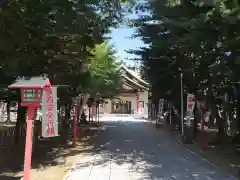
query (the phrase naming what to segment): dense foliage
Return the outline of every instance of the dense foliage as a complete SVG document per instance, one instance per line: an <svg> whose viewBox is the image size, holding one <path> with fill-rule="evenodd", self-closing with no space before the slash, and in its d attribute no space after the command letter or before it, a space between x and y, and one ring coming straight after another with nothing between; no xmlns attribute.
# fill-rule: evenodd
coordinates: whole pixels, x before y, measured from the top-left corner
<svg viewBox="0 0 240 180"><path fill-rule="evenodd" d="M130 52L141 56L142 68L143 75L152 85L152 99L157 105L159 97L163 97L174 104L180 110L180 72L183 73L184 92L191 92L197 95L198 100L205 100L206 108L212 112L212 119L217 118L219 132L224 132L224 126L230 126L231 123L236 122L239 126L234 126L235 130L240 128L239 111L239 80L240 78L238 70L240 66L239 59L239 16L240 10L238 1L230 0L206 1L172 0L159 1L155 0L138 5L137 11L147 11L150 15L141 16L130 24L138 28L136 36L141 38L149 47ZM225 115L219 117L216 106L223 107ZM233 114L236 108L238 117L234 120ZM224 95L229 98L224 101Z"/></svg>
<svg viewBox="0 0 240 180"><path fill-rule="evenodd" d="M92 52L93 56L90 61L91 61L90 68L89 70L91 75L89 83L91 83L89 86L88 92L90 92L93 96L97 94L98 94L103 97L107 97L114 96L118 91L121 87L121 83L119 74L118 69L118 64L114 55L114 51L113 50L110 46L105 43L97 45L96 45Z"/></svg>
<svg viewBox="0 0 240 180"><path fill-rule="evenodd" d="M24 1L12 0L10 1L1 1L0 6L0 90L0 99L8 102L8 110L10 101L20 101L20 95L19 91L12 91L7 89L7 86L14 82L19 77L30 77L34 76L47 75L53 85L60 85L58 89L59 105L65 105L65 118L68 122L73 97L79 96L80 93L89 93L94 96L98 93L103 96L109 96L111 91L114 93L118 88L118 74L115 68L115 58L111 52L111 48L104 45L98 45L106 41L106 35L110 32L111 28L117 27L123 21L123 16L129 9L134 1L130 0L118 0L114 1L98 0L26 0ZM19 106L18 110L17 129L16 134L18 137L19 124L24 124L26 109Z"/></svg>
<svg viewBox="0 0 240 180"><path fill-rule="evenodd" d="M45 74L50 78L52 84L69 85L69 88L63 88L60 94L64 94L68 93L70 95L65 97L73 97L89 88L91 77L89 69L91 59L94 59L92 51L96 44L102 44L105 40L105 36L110 30L110 28L115 27L121 22L124 12L129 9L125 7L133 1L123 1L81 0L65 0L61 1L53 0L49 0L37 1L33 0L20 1L14 0L12 1L1 1L0 14L0 72L1 78L0 83L2 87L5 87L13 82L17 77L28 76L37 76ZM3 88L0 94L4 100L10 96L9 91Z"/></svg>

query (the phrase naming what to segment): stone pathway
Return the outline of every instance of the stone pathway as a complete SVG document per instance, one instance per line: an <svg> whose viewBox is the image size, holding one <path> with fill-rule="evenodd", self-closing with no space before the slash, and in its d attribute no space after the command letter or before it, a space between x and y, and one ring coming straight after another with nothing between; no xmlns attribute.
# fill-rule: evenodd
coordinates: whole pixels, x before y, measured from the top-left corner
<svg viewBox="0 0 240 180"><path fill-rule="evenodd" d="M86 146L86 151L84 152L77 158L73 167L67 174L63 180L236 180L238 179L224 172L206 160L195 154L183 148L181 144L172 141L165 132L155 129L154 124L150 123L146 120L143 120L130 117L112 117L102 118L102 121L105 121L105 130L102 132L87 145Z"/></svg>

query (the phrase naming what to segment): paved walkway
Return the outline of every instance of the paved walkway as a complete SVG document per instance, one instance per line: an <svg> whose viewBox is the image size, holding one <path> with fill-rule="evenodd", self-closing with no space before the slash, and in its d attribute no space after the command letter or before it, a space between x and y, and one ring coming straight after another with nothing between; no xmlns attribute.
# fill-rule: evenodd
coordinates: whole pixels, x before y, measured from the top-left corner
<svg viewBox="0 0 240 180"><path fill-rule="evenodd" d="M102 132L86 146L86 151L81 153L76 161L73 169L66 175L65 180L237 180L237 179L223 172L219 169L200 157L183 148L181 145L176 142L171 141L167 134L160 130L161 129L156 130L153 124L143 120L138 120L131 117L114 117L110 116L102 118L105 122L105 130Z"/></svg>

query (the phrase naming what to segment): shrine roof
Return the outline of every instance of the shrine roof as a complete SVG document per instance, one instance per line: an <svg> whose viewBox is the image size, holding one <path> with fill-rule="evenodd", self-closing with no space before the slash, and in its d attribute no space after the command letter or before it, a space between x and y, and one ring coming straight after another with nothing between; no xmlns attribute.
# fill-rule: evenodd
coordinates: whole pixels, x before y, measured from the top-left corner
<svg viewBox="0 0 240 180"><path fill-rule="evenodd" d="M20 78L16 80L16 82L8 86L10 88L42 88L48 84L50 84L49 81L49 79L45 77L33 77L29 78Z"/></svg>
<svg viewBox="0 0 240 180"><path fill-rule="evenodd" d="M132 71L127 68L127 67L122 64L121 64L119 68L119 69L123 69L125 71L131 76L135 78L138 82L143 84L148 87L150 86L148 82L147 84L147 82L143 80L139 77Z"/></svg>
<svg viewBox="0 0 240 180"><path fill-rule="evenodd" d="M134 81L126 76L122 74L121 75L123 78L124 79L130 83L126 83L129 85L127 86L130 86L134 89L142 89L147 90L148 88L139 84L139 83Z"/></svg>

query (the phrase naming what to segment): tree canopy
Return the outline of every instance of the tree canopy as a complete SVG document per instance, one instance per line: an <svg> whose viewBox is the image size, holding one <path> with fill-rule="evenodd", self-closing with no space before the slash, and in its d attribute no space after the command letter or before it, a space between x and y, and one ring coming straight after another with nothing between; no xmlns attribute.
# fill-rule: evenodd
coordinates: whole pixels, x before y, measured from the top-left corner
<svg viewBox="0 0 240 180"><path fill-rule="evenodd" d="M137 31L134 37L139 37L149 46L129 52L139 55L142 66L143 75L152 86L152 98L153 102L158 103L159 98L162 97L173 103L180 109L180 73L183 73L184 92L196 94L199 100L204 96L208 104L214 104L211 109L216 108L215 104L226 106L226 102L232 115L231 105L238 109L238 118L240 113L239 104L239 82L240 78L238 70L240 66L239 59L239 16L240 10L238 1L230 0L209 1L169 0L159 1L154 0L139 4L135 9L139 12L148 12L136 19L129 22L130 26L136 27ZM228 97L228 103L223 99L226 93Z"/></svg>
<svg viewBox="0 0 240 180"><path fill-rule="evenodd" d="M96 44L102 44L106 39L105 35L110 32L110 28L116 27L123 19L123 15L128 9L127 7L134 2L130 0L109 1L99 0L65 0L61 1L53 0L41 0L43 1L32 0L20 1L15 0L11 1L5 1L1 2L0 13L0 73L1 77L0 84L3 88L1 91L2 98L10 97L9 91L6 91L5 87L13 82L16 78L20 77L37 76L45 74L50 78L52 84L69 85L69 87L63 89L59 95L68 93L70 98L77 95L88 88L88 84L89 77L100 77L90 73L88 70L90 65L93 67L91 60L95 60L90 56L94 56L92 49L94 49Z"/></svg>
<svg viewBox="0 0 240 180"><path fill-rule="evenodd" d="M179 73L181 69L184 74L185 87L187 91L203 90L207 88L209 84L219 86L225 82L225 77L229 81L239 81L237 70L239 65L238 60L238 26L239 20L238 15L239 11L238 4L234 1L229 1L205 2L182 0L184 1L175 1L167 0L165 1L149 1L149 3L141 4L137 7L140 10L147 11L151 14L148 16L144 15L130 24L138 28L137 32L135 36L140 38L150 47L146 47L130 52L141 56L144 72L148 80L152 85L153 91L159 92L158 95L164 96L173 91L178 92L179 84ZM156 78L156 74L162 75ZM168 78L168 82L164 81Z"/></svg>
<svg viewBox="0 0 240 180"><path fill-rule="evenodd" d="M90 62L91 62L89 71L91 76L89 83L91 83L89 87L89 92L90 92L94 95L98 94L103 97L107 97L115 95L121 87L121 83L119 74L118 69L118 64L114 55L114 52L112 48L107 43L103 43L95 46L92 53L93 55L91 58Z"/></svg>

